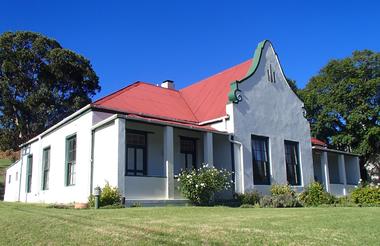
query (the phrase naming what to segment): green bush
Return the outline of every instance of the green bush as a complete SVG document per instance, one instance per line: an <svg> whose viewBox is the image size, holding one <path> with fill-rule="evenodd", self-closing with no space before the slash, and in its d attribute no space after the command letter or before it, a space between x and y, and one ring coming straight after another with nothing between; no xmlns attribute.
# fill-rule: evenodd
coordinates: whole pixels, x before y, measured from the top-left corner
<svg viewBox="0 0 380 246"><path fill-rule="evenodd" d="M261 207L282 208L294 207L298 207L301 206L297 199L295 191L292 189L290 185L285 185L273 184L270 189L271 195L267 195L261 198L259 203Z"/></svg>
<svg viewBox="0 0 380 246"><path fill-rule="evenodd" d="M271 194L272 196L283 195L288 195L295 196L295 192L291 187L290 185L285 185L275 184L271 186Z"/></svg>
<svg viewBox="0 0 380 246"><path fill-rule="evenodd" d="M178 180L181 193L195 205L210 205L214 203L213 199L215 193L220 191L230 189L232 184L231 175L232 173L224 169L217 169L214 167L208 167L207 165L203 165L202 167L196 170L184 170L180 172Z"/></svg>
<svg viewBox="0 0 380 246"><path fill-rule="evenodd" d="M330 204L334 203L334 197L330 194L325 191L322 185L318 182L311 182L299 196L299 199L301 203L305 206L318 206L324 204Z"/></svg>
<svg viewBox="0 0 380 246"><path fill-rule="evenodd" d="M247 204L254 205L259 203L262 196L258 191L254 190L253 191L245 193L246 194L237 194L237 200L238 200L240 204Z"/></svg>
<svg viewBox="0 0 380 246"><path fill-rule="evenodd" d="M101 207L113 205L117 205L121 204L121 196L119 191L117 187L114 187L110 186L108 182L107 182L103 189L101 191L99 199L99 206ZM90 195L89 200L88 202L90 207L94 207L95 205L95 197L92 195Z"/></svg>
<svg viewBox="0 0 380 246"><path fill-rule="evenodd" d="M350 196L351 197L351 201L356 204L367 205L380 205L380 187L378 186L362 186L364 187L359 187L353 190Z"/></svg>
<svg viewBox="0 0 380 246"><path fill-rule="evenodd" d="M291 194L278 194L280 195L265 196L260 199L260 206L266 208L283 208L296 207L300 207L301 205L295 196Z"/></svg>
<svg viewBox="0 0 380 246"><path fill-rule="evenodd" d="M273 207L272 198L272 196L268 195L263 196L260 200L259 205L260 203L260 207L264 208L268 208L269 206L269 208Z"/></svg>

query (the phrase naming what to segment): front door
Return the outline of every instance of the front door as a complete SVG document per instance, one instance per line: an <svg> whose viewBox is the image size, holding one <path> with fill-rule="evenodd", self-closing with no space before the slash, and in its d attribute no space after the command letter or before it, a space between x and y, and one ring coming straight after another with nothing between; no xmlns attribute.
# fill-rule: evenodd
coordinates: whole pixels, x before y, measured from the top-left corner
<svg viewBox="0 0 380 246"><path fill-rule="evenodd" d="M195 169L196 167L196 139L192 138L185 137L181 137L180 140L180 153L181 157L180 162L180 170L185 170Z"/></svg>

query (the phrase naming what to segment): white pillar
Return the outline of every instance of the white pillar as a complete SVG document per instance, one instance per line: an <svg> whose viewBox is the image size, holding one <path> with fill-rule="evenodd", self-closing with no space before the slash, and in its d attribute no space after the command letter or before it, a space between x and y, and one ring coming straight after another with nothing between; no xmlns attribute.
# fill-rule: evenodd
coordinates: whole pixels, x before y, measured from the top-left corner
<svg viewBox="0 0 380 246"><path fill-rule="evenodd" d="M345 195L347 194L346 189L347 181L346 174L345 163L345 159L343 154L340 154L338 157L339 174L340 178L340 182L344 183L343 184L343 195Z"/></svg>
<svg viewBox="0 0 380 246"><path fill-rule="evenodd" d="M125 171L126 163L126 120L123 118L117 118L115 121L116 128L117 132L117 142L118 150L117 148L118 156L118 179L117 181L118 187L122 196L126 197L125 190L125 177L126 169Z"/></svg>
<svg viewBox="0 0 380 246"><path fill-rule="evenodd" d="M166 185L166 198L169 199L174 199L174 153L173 132L173 127L169 126L165 126L164 131L164 159L165 163L166 179L167 180Z"/></svg>
<svg viewBox="0 0 380 246"><path fill-rule="evenodd" d="M213 160L213 136L211 132L205 132L203 136L204 152L204 162L208 164L209 166L213 166L214 165Z"/></svg>
<svg viewBox="0 0 380 246"><path fill-rule="evenodd" d="M329 192L330 192L330 182L329 175L328 160L327 153L326 151L322 151L321 158L321 162L322 174L326 191Z"/></svg>

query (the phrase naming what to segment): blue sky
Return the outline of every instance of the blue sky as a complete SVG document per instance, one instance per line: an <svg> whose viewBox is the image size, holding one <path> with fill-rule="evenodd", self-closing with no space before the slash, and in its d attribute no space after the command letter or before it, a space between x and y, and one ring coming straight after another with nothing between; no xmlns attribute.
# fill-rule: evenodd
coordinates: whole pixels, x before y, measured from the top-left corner
<svg viewBox="0 0 380 246"><path fill-rule="evenodd" d="M296 81L301 89L314 74L331 59L349 56L353 50L368 49L380 51L379 11L380 3L376 1L293 1L205 1L152 1L96 1L22 1L5 1L1 4L0 33L5 31L28 30L38 32L57 40L65 47L83 55L91 61L94 69L100 78L102 89L93 99L98 98L138 80L154 83L159 83L166 79L174 80L177 88L181 88L236 64L251 58L258 42L265 39L271 40L280 59L286 75Z"/></svg>

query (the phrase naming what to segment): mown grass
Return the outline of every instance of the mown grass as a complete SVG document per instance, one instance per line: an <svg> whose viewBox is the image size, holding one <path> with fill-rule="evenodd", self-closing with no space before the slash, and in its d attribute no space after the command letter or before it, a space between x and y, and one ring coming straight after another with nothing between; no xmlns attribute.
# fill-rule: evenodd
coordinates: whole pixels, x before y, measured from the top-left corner
<svg viewBox="0 0 380 246"><path fill-rule="evenodd" d="M47 208L43 206L1 202L0 207L0 245L111 245L129 244L138 245L166 244L173 245L183 244L188 245L210 244L215 245L358 245L378 245L380 238L379 232L380 224L380 208L312 208L272 209L213 207L178 207L83 210Z"/></svg>

